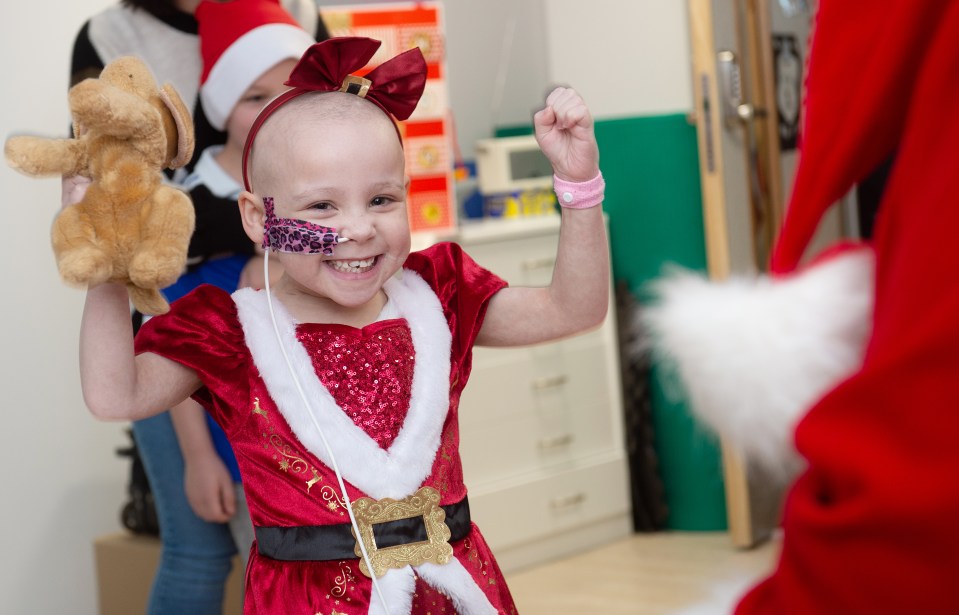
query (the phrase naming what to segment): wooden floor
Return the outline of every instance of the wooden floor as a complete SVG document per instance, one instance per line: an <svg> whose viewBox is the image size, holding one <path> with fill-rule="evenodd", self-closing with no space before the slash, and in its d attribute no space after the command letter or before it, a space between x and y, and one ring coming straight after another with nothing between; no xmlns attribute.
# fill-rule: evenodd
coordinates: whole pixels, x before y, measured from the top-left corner
<svg viewBox="0 0 959 615"><path fill-rule="evenodd" d="M695 533L662 532L649 534L637 534L625 540L565 559L506 576L520 615L581 615L585 613L601 613L605 615L663 615L683 612L686 608L709 604L713 607L732 603L741 590L772 569L778 549L778 541L768 542L754 549L746 551L734 549L726 533Z"/></svg>

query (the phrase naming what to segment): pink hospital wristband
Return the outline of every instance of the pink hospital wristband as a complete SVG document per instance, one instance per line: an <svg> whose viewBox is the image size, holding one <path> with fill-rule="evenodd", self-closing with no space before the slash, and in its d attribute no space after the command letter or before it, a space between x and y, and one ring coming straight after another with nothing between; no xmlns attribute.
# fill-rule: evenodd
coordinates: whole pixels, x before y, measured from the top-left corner
<svg viewBox="0 0 959 615"><path fill-rule="evenodd" d="M571 182L563 180L553 174L553 186L560 205L565 208L576 209L584 209L594 207L602 203L604 198L605 184L602 173L598 172L593 179L583 182Z"/></svg>

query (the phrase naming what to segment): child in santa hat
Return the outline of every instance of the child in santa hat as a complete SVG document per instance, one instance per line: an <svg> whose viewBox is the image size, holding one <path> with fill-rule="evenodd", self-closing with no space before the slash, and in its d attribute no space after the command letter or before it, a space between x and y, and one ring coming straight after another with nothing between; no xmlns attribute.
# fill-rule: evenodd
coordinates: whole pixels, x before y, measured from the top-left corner
<svg viewBox="0 0 959 615"><path fill-rule="evenodd" d="M230 145L208 151L205 146L226 141L225 124L236 98L245 93L233 91L231 83L206 88L223 92L215 109L222 113L214 128L199 102L200 74L209 70L232 41L261 26L279 23L285 27L255 43L263 48L261 59L274 63L296 57L313 39L303 42L303 31L289 27L295 23L322 40L328 36L313 0L282 0L288 13L247 1L226 3L222 9L204 8L209 51L201 58L197 12L202 0L124 0L89 19L75 38L71 82L97 75L107 61L127 54L142 57L161 82L171 82L194 111L198 147L195 155L205 154L201 167L188 183L202 227L190 247L191 268L177 283L164 291L171 301L202 281L233 289L239 284L254 283L243 272L258 272L257 266L246 267L254 249L239 227L235 201L226 196L237 191L237 165L229 160ZM146 610L152 614L178 613L217 614L222 611L224 586L236 551L246 561L252 536L235 458L221 430L195 404L133 422L133 431L153 494L163 547ZM233 75L244 90L252 85L271 65L254 62ZM65 200L82 194L87 180L81 178L64 178ZM242 142L242 129L236 128L232 140ZM247 16L231 17L227 14L240 12Z"/></svg>
<svg viewBox="0 0 959 615"><path fill-rule="evenodd" d="M189 191L196 214L196 227L189 246L188 271L163 293L172 302L202 284L211 284L229 291L246 286L262 286L262 269L253 244L243 230L236 199L242 190L241 162L243 146L253 120L267 102L289 88L284 83L300 55L316 41L274 0L239 0L222 2L202 1L196 10L203 66L199 96L205 115L216 130L226 132L225 144L206 147L182 186ZM171 408L170 414L184 461L183 487L191 509L205 522L228 523L233 541L245 567L254 538L236 459L223 430L210 418L199 404L189 399Z"/></svg>
<svg viewBox="0 0 959 615"><path fill-rule="evenodd" d="M782 454L794 443L802 468L784 503L782 552L774 572L740 602L737 614L948 615L959 613L959 529L959 279L954 272L959 259L959 123L951 112L959 97L959 2L900 0L820 0L815 22L808 74L801 157L786 218L771 261L772 277L749 286L741 281L715 290L685 280L661 286L665 301L648 316L664 352L673 357L691 392L694 410L732 440L771 465L774 457L760 440L772 432ZM823 213L874 170L894 156L870 243L840 246L809 261L806 249ZM770 410L783 413L769 431L755 429ZM689 308L690 319L672 319ZM689 335L689 327L701 325L700 333ZM720 332L740 331L724 339Z"/></svg>

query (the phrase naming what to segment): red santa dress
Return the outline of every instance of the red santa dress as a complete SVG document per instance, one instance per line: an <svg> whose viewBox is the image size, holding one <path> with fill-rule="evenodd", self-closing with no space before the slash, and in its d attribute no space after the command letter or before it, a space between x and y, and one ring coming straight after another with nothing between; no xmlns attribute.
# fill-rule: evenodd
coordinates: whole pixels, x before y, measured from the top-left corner
<svg viewBox="0 0 959 615"><path fill-rule="evenodd" d="M274 302L282 342L290 357L290 367L283 358L269 315L265 292L245 289L231 295L207 285L176 302L168 314L151 319L136 336L136 351L157 353L196 371L204 386L193 395L223 427L237 455L250 512L257 535L246 574L245 614L250 615L354 615L386 612L368 577L362 575L349 530L349 519L329 455L318 430L319 423L342 475L351 502L363 497L403 499L424 485L438 490L442 507L458 505L461 523L466 492L458 449L458 402L471 370L471 346L482 324L488 301L506 282L478 266L454 244L441 244L409 256L402 276L390 280L385 288L393 315L361 329L335 324L296 323L278 302ZM505 581L483 537L467 517L460 536L452 537L453 560L443 565L429 563L390 569L378 581L391 614L413 613L507 614L516 612ZM329 540L311 534L328 530L327 525L346 533L345 553L328 560ZM310 404L306 409L290 374L293 369ZM278 560L263 553L272 549L283 554ZM315 547L326 554L315 559Z"/></svg>

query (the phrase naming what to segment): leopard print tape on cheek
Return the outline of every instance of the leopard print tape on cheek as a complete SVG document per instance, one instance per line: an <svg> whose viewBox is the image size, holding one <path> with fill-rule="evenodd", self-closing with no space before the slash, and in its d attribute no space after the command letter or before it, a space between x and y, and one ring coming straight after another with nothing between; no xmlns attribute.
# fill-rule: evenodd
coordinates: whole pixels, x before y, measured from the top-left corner
<svg viewBox="0 0 959 615"><path fill-rule="evenodd" d="M304 220L276 217L274 207L273 197L263 197L265 215L264 224L263 248L290 253L333 255L334 248L337 244L349 240L339 236L334 228L318 225Z"/></svg>

